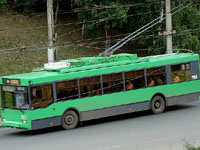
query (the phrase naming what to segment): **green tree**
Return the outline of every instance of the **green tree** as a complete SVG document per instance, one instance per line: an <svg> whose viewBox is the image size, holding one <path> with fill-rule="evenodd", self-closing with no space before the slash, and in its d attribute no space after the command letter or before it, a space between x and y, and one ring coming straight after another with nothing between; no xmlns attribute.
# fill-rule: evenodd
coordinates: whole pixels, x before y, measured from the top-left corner
<svg viewBox="0 0 200 150"><path fill-rule="evenodd" d="M0 0L0 9L3 9L7 7L7 0Z"/></svg>
<svg viewBox="0 0 200 150"><path fill-rule="evenodd" d="M93 31L97 29L109 30L111 28L122 28L124 23L127 21L127 16L129 8L119 7L122 5L124 5L124 1L117 0L119 1L114 2L111 0L104 1L94 0L84 0L86 1L79 0L75 0L75 6L82 9L79 10L86 10L78 12L78 20L81 21L87 21L86 26L88 26L87 30L89 31ZM95 20L95 24L91 22ZM108 7L114 7L113 9ZM108 9L105 8L107 7Z"/></svg>
<svg viewBox="0 0 200 150"><path fill-rule="evenodd" d="M92 31L93 33L96 29L107 30L109 31L110 29L121 30L125 32L131 32L136 30L140 28L159 16L160 14L161 8L165 9L164 6L164 0L163 2L155 0L134 0L136 1L128 0L125 1L121 0L109 0L105 1L93 0L84 0L86 1L79 0L75 0L75 6L81 9L84 9L88 11L82 11L78 12L78 17L79 21L84 21L88 22L86 26L88 31ZM200 29L200 24L198 24L200 17L200 11L198 5L191 5L191 6L183 10L177 14L173 16L173 27L177 33L173 37L174 48L179 48L191 49L197 53L200 47L199 41L200 39L200 34L198 31L194 32L194 29ZM149 54L158 54L165 53L166 49L166 38L158 35L159 29L164 32L165 28L165 20L163 23L152 28L151 31L146 32L142 35L150 38L142 39L139 39L138 42L143 44L145 47L150 49ZM172 8L176 7L186 1L184 0L178 0L172 2ZM114 7L111 9L102 9L106 7ZM120 7L125 5L129 5L132 7ZM94 20L98 20L96 23L90 23ZM159 48L164 47L163 50ZM188 0L188 4L189 2L192 0ZM118 6L115 9L114 6ZM149 36L154 35L156 36Z"/></svg>

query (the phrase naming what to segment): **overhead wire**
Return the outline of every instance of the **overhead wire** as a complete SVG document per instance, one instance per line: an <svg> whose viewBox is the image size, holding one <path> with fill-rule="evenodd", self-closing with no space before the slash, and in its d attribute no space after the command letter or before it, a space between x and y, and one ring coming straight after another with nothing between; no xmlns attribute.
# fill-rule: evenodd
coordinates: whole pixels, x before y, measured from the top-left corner
<svg viewBox="0 0 200 150"><path fill-rule="evenodd" d="M6 49L9 50L15 50L19 48L12 48L10 49ZM153 36L155 35L150 35ZM6 50L5 48L4 50Z"/></svg>
<svg viewBox="0 0 200 150"><path fill-rule="evenodd" d="M129 17L141 15L145 15L153 12L146 12L148 13L134 14L120 17L106 18L101 19L96 21L95 22L84 27L86 29L87 28L95 25L103 22L112 20L117 19L126 18L127 17L128 18ZM65 33L61 35L57 36L60 37L62 37L76 32L81 30L84 28L80 27L82 28L76 29L67 33ZM158 11L153 11L156 12L160 12Z"/></svg>
<svg viewBox="0 0 200 150"><path fill-rule="evenodd" d="M85 39L85 42L81 42L84 40L79 40L67 42L58 43L54 46L62 46L68 44L71 46L72 45L74 46L78 44L83 46L92 45L103 43L105 43L105 39L104 41L97 41L95 40L106 38L104 37L100 37L96 38L93 38ZM164 37L157 34L152 34L150 35L146 35L140 36L135 39L133 39L133 41L137 40L148 39L162 37ZM174 37L175 36L189 33L200 32L200 28L196 29L189 29L183 30L179 32L175 33ZM41 47L42 50L43 49L48 47L45 45L40 45L38 46L34 44L33 45L25 46L26 50L28 48L32 48L33 51L35 47ZM16 48L12 48L0 49L0 52L4 51L8 51L17 50L21 48L19 47L14 47ZM114 36L112 37L116 37L123 36L124 34L119 34ZM110 40L113 41L118 41L122 39L113 39L115 40ZM88 41L91 41L94 40L96 41L88 43ZM36 50L40 49L40 48L36 48ZM88 45L83 45L86 44ZM127 35L126 33L125 36L126 35ZM75 44L72 44L73 43Z"/></svg>
<svg viewBox="0 0 200 150"><path fill-rule="evenodd" d="M99 23L108 20L106 19L104 20L98 20L84 21L76 23L72 23L62 24L55 25L55 27L62 26L66 26L74 24L78 24L76 25L89 22L95 22L95 23L87 26L86 28L94 25L94 24L98 24ZM126 17L130 17L138 15L145 15L151 13L160 12L158 11L151 11L151 12L136 14L126 16ZM26 30L27 30L38 29L46 28L47 27L46 25L44 26L34 27L26 28ZM83 28L80 28L73 31L68 32L70 33L66 33L62 35L60 36L63 36L68 35L77 31L81 30ZM13 30L20 31L22 31L20 30L25 31L25 30L24 28L20 28L18 29L11 29ZM10 30L0 30L0 32L5 32L10 31ZM119 18L111 18L111 20L114 19L121 19Z"/></svg>
<svg viewBox="0 0 200 150"><path fill-rule="evenodd" d="M143 38L141 39L145 39L142 37L148 37L146 38L154 36L158 36L158 34L153 34L149 35L139 36L138 39ZM88 41L101 39L105 39L107 37L97 37L99 38L94 38L84 39L84 41L87 40ZM127 35L131 34L129 33L125 33L127 34L119 34L111 36L111 38L116 37ZM186 26L199 25L200 25L200 23L196 23L194 24L190 24ZM159 32L159 30L149 30L149 32ZM195 29L187 29L185 30L179 31L179 33L184 31L193 30ZM83 39L79 40L79 41L83 41L81 40ZM187 25L182 25L185 26Z"/></svg>
<svg viewBox="0 0 200 150"><path fill-rule="evenodd" d="M47 49L45 48L47 47L40 47L42 48L38 48L37 50ZM198 31L196 30L198 29L194 30L194 31ZM148 50L147 48L146 50ZM35 50L36 50L37 49L35 49Z"/></svg>
<svg viewBox="0 0 200 150"><path fill-rule="evenodd" d="M71 22L73 23L58 24L53 26L57 27L62 26L67 26L75 24L77 25L85 23L92 23L94 24L90 24L86 27L84 28L87 28L94 25L99 23L102 22L106 22L104 21L119 19L127 17L127 18L135 16L147 15L151 13L156 13L160 11L148 11L150 12L143 13L139 13L125 16L119 17L106 18L102 19L94 20L86 21L82 21L75 23ZM42 26L34 27L25 28L11 29L13 31L23 31L36 29L40 29L47 28L47 25ZM73 31L68 32L70 33L66 33L62 35L59 36L65 36L65 34L67 35L73 33L77 31L82 30L82 28L80 28ZM11 30L9 29L10 30L6 29L8 30L1 30L0 28L0 32L6 32Z"/></svg>
<svg viewBox="0 0 200 150"><path fill-rule="evenodd" d="M58 14L65 14L72 13L77 12L75 13L82 12L96 10L109 9L120 8L118 7L124 8L128 8L142 5L143 6L149 5L149 6L161 3L159 2L155 2L153 3L143 3L123 5L107 6L100 6L89 8L77 8L70 10L62 10L58 11ZM42 12L38 13L34 13L26 15L27 16L31 16L31 17L35 16L39 16L46 15L46 12ZM9 17L24 17L24 15L16 14L18 15L13 15ZM0 17L0 19L2 18L6 18L4 17ZM56 14L55 12L54 14Z"/></svg>
<svg viewBox="0 0 200 150"><path fill-rule="evenodd" d="M100 53L100 56L109 56L113 54L116 50L120 48L124 45L129 41L137 36L141 34L147 30L160 23L160 17L159 17L155 19L141 28L135 31L129 35L124 38L123 39L112 46L104 51L103 53ZM185 8L191 5L194 2L192 2L190 3L185 6L184 7L184 3L183 3L176 7L171 10L171 15L173 15ZM163 19L166 19L168 17L166 12L163 17ZM177 9L179 10L176 10Z"/></svg>

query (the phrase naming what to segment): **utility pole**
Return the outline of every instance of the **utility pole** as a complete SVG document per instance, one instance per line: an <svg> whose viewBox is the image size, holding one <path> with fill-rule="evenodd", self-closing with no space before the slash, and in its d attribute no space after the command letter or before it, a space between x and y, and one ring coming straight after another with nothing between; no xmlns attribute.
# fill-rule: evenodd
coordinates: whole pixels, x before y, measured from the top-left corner
<svg viewBox="0 0 200 150"><path fill-rule="evenodd" d="M167 44L167 49L166 53L170 54L174 52L172 52L173 48L172 35L176 33L176 31L172 29L172 22L171 7L171 0L165 0L166 14L166 31L159 32L159 35L166 36ZM163 10L160 11L162 11L161 14L161 24L163 20Z"/></svg>
<svg viewBox="0 0 200 150"><path fill-rule="evenodd" d="M54 25L54 20L53 5L53 0L47 0L47 13L48 29L48 63L55 62L56 58L55 40Z"/></svg>
<svg viewBox="0 0 200 150"><path fill-rule="evenodd" d="M166 15L167 13L166 18L167 16L166 21L166 28L167 42L167 52L168 54L172 53L173 46L172 45L172 35L173 33L172 28L172 24L171 9L171 0L166 0Z"/></svg>

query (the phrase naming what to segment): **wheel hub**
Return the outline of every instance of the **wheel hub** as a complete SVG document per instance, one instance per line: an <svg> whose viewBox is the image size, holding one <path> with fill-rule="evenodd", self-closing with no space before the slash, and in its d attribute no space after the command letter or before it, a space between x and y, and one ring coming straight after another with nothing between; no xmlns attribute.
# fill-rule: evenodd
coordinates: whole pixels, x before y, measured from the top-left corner
<svg viewBox="0 0 200 150"><path fill-rule="evenodd" d="M69 116L66 116L65 120L66 124L70 125L71 124L74 122L74 119L72 115L67 115Z"/></svg>
<svg viewBox="0 0 200 150"><path fill-rule="evenodd" d="M158 101L155 102L155 107L156 109L160 108L160 102Z"/></svg>

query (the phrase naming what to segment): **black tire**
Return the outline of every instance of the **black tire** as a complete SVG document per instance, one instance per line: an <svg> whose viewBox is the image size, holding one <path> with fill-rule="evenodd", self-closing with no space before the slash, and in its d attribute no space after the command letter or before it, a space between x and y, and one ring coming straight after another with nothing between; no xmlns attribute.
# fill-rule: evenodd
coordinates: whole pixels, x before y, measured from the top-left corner
<svg viewBox="0 0 200 150"><path fill-rule="evenodd" d="M163 112L164 111L166 106L164 98L160 96L156 96L152 99L151 104L151 109L154 114L158 114Z"/></svg>
<svg viewBox="0 0 200 150"><path fill-rule="evenodd" d="M79 119L77 113L71 110L70 110L68 111L67 111L63 114L62 119L62 123L61 123L63 128L67 130L75 128L77 126Z"/></svg>

